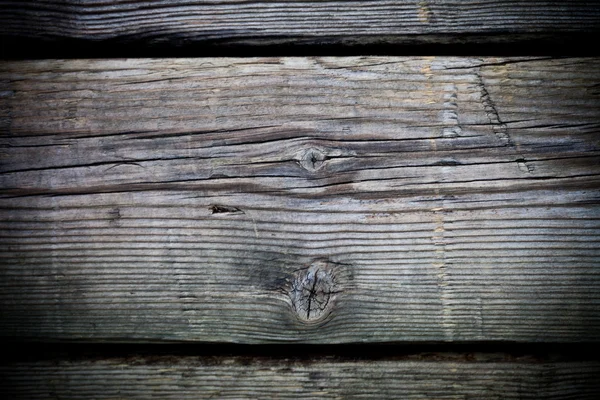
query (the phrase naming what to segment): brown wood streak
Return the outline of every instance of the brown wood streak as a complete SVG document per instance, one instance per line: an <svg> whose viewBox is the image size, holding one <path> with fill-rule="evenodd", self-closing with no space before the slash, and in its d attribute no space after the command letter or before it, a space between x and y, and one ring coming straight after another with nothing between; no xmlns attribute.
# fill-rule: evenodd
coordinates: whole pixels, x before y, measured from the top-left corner
<svg viewBox="0 0 600 400"><path fill-rule="evenodd" d="M308 361L285 359L230 357L136 357L68 360L22 361L0 366L0 387L3 393L14 399L78 399L147 398L154 397L179 399L238 398L268 399L359 398L397 399L450 398L522 399L595 399L600 389L597 377L600 372L600 363L596 361L557 362L553 361L535 362L527 359L505 360L471 354L469 359L438 357L420 360L339 360L329 357Z"/></svg>
<svg viewBox="0 0 600 400"><path fill-rule="evenodd" d="M545 59L356 57L352 58L187 59L7 62L0 65L0 253L0 332L3 337L141 341L164 340L247 342L468 341L596 341L600 333L599 214L599 59ZM289 292L294 274L321 259L335 269L336 299L327 317L309 325L295 315Z"/></svg>
<svg viewBox="0 0 600 400"><path fill-rule="evenodd" d="M543 1L533 0L526 2L466 0L360 1L250 1L228 0L200 1L179 0L110 2L103 0L16 1L2 0L0 4L0 34L50 39L61 37L94 40L121 38L152 43L168 43L175 44L195 42L270 44L287 42L310 44L334 43L339 44L352 43L365 44L377 42L398 43L461 43L474 35L476 41L507 41L505 35L522 35L531 39L545 35L557 39L566 34L577 32L596 33L600 27L600 8L592 2L579 0L563 1Z"/></svg>

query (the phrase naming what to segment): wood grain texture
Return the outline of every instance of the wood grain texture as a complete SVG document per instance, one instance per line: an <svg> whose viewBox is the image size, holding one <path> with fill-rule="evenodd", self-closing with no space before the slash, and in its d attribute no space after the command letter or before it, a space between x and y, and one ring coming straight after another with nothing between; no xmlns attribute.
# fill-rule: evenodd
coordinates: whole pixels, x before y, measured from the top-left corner
<svg viewBox="0 0 600 400"><path fill-rule="evenodd" d="M596 361L566 362L547 361L539 362L526 359L504 360L500 357L471 354L466 361L463 356L447 357L440 356L430 360L413 359L364 361L339 360L332 357L308 361L281 359L230 357L142 357L33 361L21 361L0 366L0 387L3 393L14 399L103 399L126 398L208 399L212 398L235 399L312 399L316 398L333 399L377 398L382 399L461 399L474 398L497 399L596 399L600 391L600 384L597 378L600 373L600 363Z"/></svg>
<svg viewBox="0 0 600 400"><path fill-rule="evenodd" d="M600 76L597 59L507 59L362 57L354 58L188 59L11 62L0 65L0 188L0 336L27 339L146 341L304 342L309 343L411 341L597 341L600 334L600 247L599 176Z"/></svg>
<svg viewBox="0 0 600 400"><path fill-rule="evenodd" d="M64 38L85 39L91 41L115 39L151 44L167 43L177 45L193 42L228 44L242 43L259 44L288 43L320 44L385 43L459 43L471 40L483 42L508 40L503 35L528 38L545 37L550 40L558 40L565 35L575 33L591 34L600 30L600 8L596 1L535 1L447 0L376 1L269 1L207 0L115 1L97 0L21 1L1 0L0 5L0 35L49 39Z"/></svg>

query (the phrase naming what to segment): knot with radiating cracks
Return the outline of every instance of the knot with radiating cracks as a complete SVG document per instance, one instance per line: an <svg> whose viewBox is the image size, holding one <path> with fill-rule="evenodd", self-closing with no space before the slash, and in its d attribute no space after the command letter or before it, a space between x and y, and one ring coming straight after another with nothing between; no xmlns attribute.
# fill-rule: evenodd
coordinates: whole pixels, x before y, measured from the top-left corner
<svg viewBox="0 0 600 400"><path fill-rule="evenodd" d="M314 148L309 148L302 154L299 161L301 166L308 171L314 172L322 168L329 157L322 151L318 149Z"/></svg>
<svg viewBox="0 0 600 400"><path fill-rule="evenodd" d="M318 261L313 263L307 268L300 269L295 272L291 285L290 293L289 293L293 309L300 320L304 322L316 322L324 319L331 311L335 298L336 294L340 292L338 289L333 271L326 262Z"/></svg>

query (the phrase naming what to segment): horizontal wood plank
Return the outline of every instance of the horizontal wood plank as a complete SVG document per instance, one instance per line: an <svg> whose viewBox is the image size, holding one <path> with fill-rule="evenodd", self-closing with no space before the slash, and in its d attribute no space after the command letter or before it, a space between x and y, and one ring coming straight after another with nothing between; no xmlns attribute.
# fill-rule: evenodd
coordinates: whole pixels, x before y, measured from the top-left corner
<svg viewBox="0 0 600 400"><path fill-rule="evenodd" d="M135 356L123 358L61 359L16 362L0 365L0 387L5 395L15 399L83 399L146 398L157 397L171 399L247 398L258 399L311 399L315 398L334 399L376 398L381 399L452 399L475 398L498 399L596 399L600 391L600 363L596 361L537 361L524 357L506 359L499 355L471 354L467 357L442 355L382 360L341 360L331 357L309 360L232 357L203 357Z"/></svg>
<svg viewBox="0 0 600 400"><path fill-rule="evenodd" d="M64 0L55 1L1 0L0 5L0 34L8 37L39 38L47 41L59 38L81 39L93 44L101 40L117 40L123 42L136 42L136 46L207 44L230 45L234 44L277 45L289 43L309 45L337 44L344 45L387 43L400 44L453 43L499 43L516 39L531 40L561 41L568 34L591 34L600 31L600 7L593 1L526 1L436 0L387 1L241 1L225 0L203 1L177 0L148 1Z"/></svg>
<svg viewBox="0 0 600 400"><path fill-rule="evenodd" d="M544 342L596 341L600 333L600 142L600 72L597 59L449 58L354 57L348 58L184 59L8 62L0 65L0 336L35 339L138 341L159 340L255 342L520 341Z"/></svg>

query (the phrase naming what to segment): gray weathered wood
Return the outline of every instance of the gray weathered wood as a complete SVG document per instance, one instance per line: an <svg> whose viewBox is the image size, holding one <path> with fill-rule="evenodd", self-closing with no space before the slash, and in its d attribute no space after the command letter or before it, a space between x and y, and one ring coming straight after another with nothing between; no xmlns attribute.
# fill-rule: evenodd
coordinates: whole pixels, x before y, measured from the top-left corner
<svg viewBox="0 0 600 400"><path fill-rule="evenodd" d="M415 357L397 360L339 360L333 357L311 360L228 357L147 357L68 359L16 362L0 366L0 387L5 395L17 399L112 399L116 398L221 399L312 399L316 398L335 399L373 398L390 399L597 399L600 392L600 362L594 361L538 361L526 358L506 359L502 357L471 354L467 357L439 355L430 359Z"/></svg>
<svg viewBox="0 0 600 400"><path fill-rule="evenodd" d="M485 340L548 341L596 341L600 335L599 86L598 59L379 58L185 59L11 62L0 65L0 188L0 335L5 337L104 340L169 340L255 342L464 341Z"/></svg>
<svg viewBox="0 0 600 400"><path fill-rule="evenodd" d="M302 44L435 43L500 42L517 38L528 39L561 40L566 34L581 33L592 33L600 31L600 8L596 1L525 1L438 0L384 1L295 1L171 0L151 1L61 0L57 1L1 0L0 5L0 35L53 39L62 37L89 40L118 39L143 42L149 45L165 43L179 45L199 43L238 44L242 43L263 44L297 43Z"/></svg>

